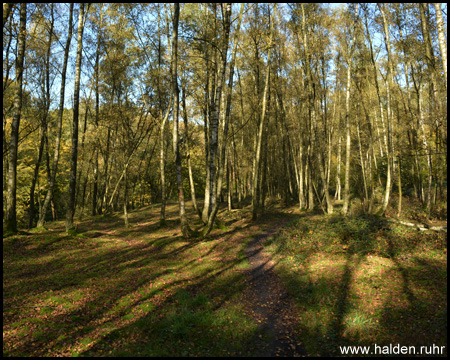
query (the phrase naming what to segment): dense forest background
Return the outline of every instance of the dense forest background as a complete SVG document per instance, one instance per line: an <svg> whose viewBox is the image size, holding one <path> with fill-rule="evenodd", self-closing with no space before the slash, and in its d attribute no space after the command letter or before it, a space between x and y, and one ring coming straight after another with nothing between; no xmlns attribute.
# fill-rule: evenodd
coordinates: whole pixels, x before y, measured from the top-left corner
<svg viewBox="0 0 450 360"><path fill-rule="evenodd" d="M183 235L188 238L192 232L185 214L185 199L189 199L205 225L204 233L211 231L220 202L227 202L230 210L251 203L254 219L263 212L267 199L278 199L287 204L297 202L300 209L320 209L329 215L335 211L402 215L402 199L417 203L429 217L446 217L447 171L447 6L439 3L371 4L212 4L3 4L3 219L6 230L16 231L18 227L34 228L54 219L66 219L66 230L74 228L74 218L123 210L126 222L128 209L161 202L160 223L164 225L166 200L177 198Z"/></svg>

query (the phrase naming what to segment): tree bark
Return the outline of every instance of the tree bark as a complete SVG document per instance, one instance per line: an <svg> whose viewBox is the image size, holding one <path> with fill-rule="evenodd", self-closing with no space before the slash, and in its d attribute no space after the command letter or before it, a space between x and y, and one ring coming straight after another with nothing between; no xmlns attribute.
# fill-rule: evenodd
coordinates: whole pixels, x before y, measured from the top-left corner
<svg viewBox="0 0 450 360"><path fill-rule="evenodd" d="M165 136L166 138L165 129L166 125L170 112L174 94L173 85L171 81L171 91L170 98L169 102L167 106L166 113L163 118L161 91L159 80L158 83L158 91L160 98L160 108L159 110L161 119L160 134L160 165L161 187L161 199L160 222L160 226L162 227L166 225L165 211L167 195L166 192L165 165L166 160L165 155ZM158 42L159 46L158 63L158 68L161 73L161 36L159 24L158 20ZM170 55L171 42L170 40L169 27L169 21L166 8L167 36L168 50ZM170 74L172 71L172 65L170 62Z"/></svg>
<svg viewBox="0 0 450 360"><path fill-rule="evenodd" d="M96 58L94 67L95 85L95 125L98 133L99 119L99 61L100 53L101 31L103 13L101 9L98 33L97 36L97 43ZM95 151L94 174L93 194L92 199L92 216L95 216L97 213L97 207L98 185L98 173L99 169L98 154L100 148L100 144L98 140Z"/></svg>
<svg viewBox="0 0 450 360"><path fill-rule="evenodd" d="M127 188L128 184L127 171L128 163L125 167L124 172L124 201L123 205L124 213L124 219L125 227L127 228L129 227L128 210L127 208L128 204L128 195Z"/></svg>
<svg viewBox="0 0 450 360"><path fill-rule="evenodd" d="M351 77L351 60L348 62L347 75L346 103L345 127L346 129L346 145L345 168L344 182L343 203L342 213L346 216L349 209L350 188L349 184L350 178L350 173L351 141L350 122L349 118L350 106Z"/></svg>
<svg viewBox="0 0 450 360"><path fill-rule="evenodd" d="M441 8L441 3L433 3L435 8L436 15L436 19L438 35L439 43L441 54L443 69L445 77L445 85L447 89L447 43L445 38L444 25Z"/></svg>
<svg viewBox="0 0 450 360"><path fill-rule="evenodd" d="M11 128L11 134L9 150L8 176L7 197L6 217L5 222L5 230L13 232L17 231L16 207L17 175L17 165L18 143L19 129L22 109L23 89L22 90L24 64L26 33L26 19L27 3L21 3L18 42L18 52L16 60L16 85L17 85L14 97L14 110Z"/></svg>
<svg viewBox="0 0 450 360"><path fill-rule="evenodd" d="M197 205L195 190L195 186L193 178L190 155L189 138L188 123L186 103L186 89L187 88L183 87L182 92L182 97L183 115L185 127L185 138L187 154L188 170L189 180L191 193L191 197L193 206L195 212L199 215L200 219L202 218L202 214L200 210Z"/></svg>
<svg viewBox="0 0 450 360"><path fill-rule="evenodd" d="M39 170L44 150L45 142L47 135L47 119L50 103L50 93L49 76L50 68L49 64L50 58L51 45L53 29L53 6L51 10L52 14L52 20L49 35L45 65L45 70L42 77L43 83L42 87L43 91L42 96L44 100L44 109L42 109L42 117L40 127L40 143L38 151L38 156L36 162L30 189L29 206L29 217L28 230L33 227L35 215L35 203L34 199L35 193L35 188L39 175Z"/></svg>
<svg viewBox="0 0 450 360"><path fill-rule="evenodd" d="M209 203L210 209L208 220L208 228L212 227L209 223L214 221L215 215L212 215L213 210L218 202L218 197L221 191L221 187L219 187L218 180L220 177L221 160L219 157L219 144L218 140L219 130L219 121L223 86L225 82L226 67L227 61L227 52L228 48L231 19L231 3L226 3L226 6L224 22L224 33L222 38L220 71L217 77L217 83L214 96L212 115L210 122L209 163L210 189L210 199Z"/></svg>
<svg viewBox="0 0 450 360"><path fill-rule="evenodd" d="M252 220L256 220L258 215L259 208L258 199L258 192L257 194L260 165L261 155L262 140L264 127L265 123L267 104L267 98L269 86L270 60L273 41L274 25L277 3L274 4L272 20L270 24L270 31L269 48L267 57L267 61L265 75L265 85L263 95L263 100L262 107L261 118L257 135L257 139L253 170L252 179Z"/></svg>
<svg viewBox="0 0 450 360"><path fill-rule="evenodd" d="M383 201L381 212L384 215L388 206L391 188L391 181L393 166L392 132L391 122L391 96L390 92L393 87L392 76L393 68L388 25L384 9L384 5L378 3L378 6L382 15L383 23L385 46L387 51L388 59L387 80L386 78L387 92L387 110L386 114L387 124L387 141L387 156L388 160L387 165L387 174L385 195Z"/></svg>
<svg viewBox="0 0 450 360"><path fill-rule="evenodd" d="M173 131L173 143L176 168L176 175L178 194L179 211L181 224L181 231L184 238L187 239L191 237L191 230L188 223L185 211L185 206L184 197L181 168L181 157L179 145L178 131L179 113L179 93L177 73L178 49L178 28L180 8L178 3L174 3L173 29L172 46L172 85L174 97L173 108L173 124L174 122Z"/></svg>
<svg viewBox="0 0 450 360"><path fill-rule="evenodd" d="M342 211L345 216L347 215L349 209L350 193L350 176L351 141L350 122L349 118L350 106L351 78L351 74L352 60L356 38L356 28L358 16L358 4L356 4L355 9L355 18L353 27L352 38L352 42L349 54L347 54L347 62L348 66L347 71L347 78L346 101L346 113L345 117L346 129L346 157L345 161L346 165L345 174L345 180L343 198L343 206Z"/></svg>
<svg viewBox="0 0 450 360"><path fill-rule="evenodd" d="M72 151L71 160L71 166L68 196L68 206L66 214L66 232L74 228L73 220L75 209L75 197L76 183L77 167L78 145L78 129L79 107L80 82L82 53L82 39L84 27L84 3L80 3L79 17L78 22L77 53L74 94L73 117Z"/></svg>
<svg viewBox="0 0 450 360"><path fill-rule="evenodd" d="M208 234L211 230L216 217L219 205L217 199L221 191L225 164L225 158L226 154L229 123L231 108L231 96L234 74L234 69L236 58L237 47L239 39L240 29L243 14L244 4L241 4L241 9L234 39L234 46L232 52L232 58L230 64L230 70L227 91L224 125L220 155L218 163L217 185L216 202L215 202L208 220L206 231L204 231L204 235ZM231 21L231 3L227 3L225 17L225 37L222 52L223 58L223 78L225 77L226 59ZM216 115L218 119L220 108L216 108L217 113ZM217 94L220 100L221 95Z"/></svg>
<svg viewBox="0 0 450 360"><path fill-rule="evenodd" d="M58 123L53 162L51 177L49 184L49 188L44 201L37 225L37 227L43 226L45 222L45 218L48 207L53 196L54 189L57 170L59 158L62 127L62 120L64 108L65 84L68 59L73 27L72 25L73 7L73 3L70 4L69 21L69 31L65 47L64 59L62 73L60 95L60 100L58 114Z"/></svg>

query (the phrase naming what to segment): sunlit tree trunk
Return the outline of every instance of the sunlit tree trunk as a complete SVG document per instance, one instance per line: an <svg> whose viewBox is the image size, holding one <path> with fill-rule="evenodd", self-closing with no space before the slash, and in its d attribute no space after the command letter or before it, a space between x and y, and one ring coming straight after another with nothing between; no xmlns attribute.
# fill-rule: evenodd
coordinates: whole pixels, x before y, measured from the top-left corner
<svg viewBox="0 0 450 360"><path fill-rule="evenodd" d="M274 25L276 10L276 3L273 9L273 13L272 20L270 24L270 33L269 48L267 57L267 61L265 79L265 84L263 96L262 110L259 128L258 130L257 137L256 149L254 159L254 164L252 178L252 219L255 220L257 219L259 207L258 202L258 192L257 194L258 185L261 155L261 151L262 139L266 115L267 103L267 97L269 86L269 81L270 63L272 44L273 41Z"/></svg>
<svg viewBox="0 0 450 360"><path fill-rule="evenodd" d="M68 197L68 206L66 216L66 222L65 226L67 232L74 228L73 220L75 209L75 197L76 183L77 167L78 145L79 96L80 90L81 63L82 59L82 39L84 27L84 3L80 3L79 17L78 22L77 55L76 63L75 84L74 94L73 117L72 149L72 150Z"/></svg>
<svg viewBox="0 0 450 360"><path fill-rule="evenodd" d="M160 166L161 188L161 198L160 221L160 226L165 226L166 223L165 212L167 198L166 189L165 166L166 161L165 154L165 139L166 137L165 130L167 122L170 112L172 104L174 91L172 81L171 84L171 93L169 103L168 102L165 115L163 117L162 104L162 100L161 95L162 89L158 80L158 91L160 98L160 107L159 111L161 119L160 132ZM158 42L159 46L158 61L159 76L161 76L161 32L159 22L160 19L158 17ZM170 52L171 44L169 30L169 21L167 11L167 7L166 10L167 34L168 51ZM170 65L170 72L172 72L172 65ZM158 14L159 17L159 11Z"/></svg>
<svg viewBox="0 0 450 360"><path fill-rule="evenodd" d="M217 77L217 84L215 89L213 106L212 111L212 116L210 120L209 155L210 196L209 207L210 205L210 211L208 219L208 229L212 227L215 218L214 209L220 200L218 198L221 192L221 185L222 181L221 176L221 167L223 166L223 162L219 152L219 143L218 139L219 131L219 120L223 87L225 83L225 79L229 38L231 19L231 3L225 3L226 8L224 15L224 29L220 56L221 60L219 68L220 70Z"/></svg>
<svg viewBox="0 0 450 360"><path fill-rule="evenodd" d="M7 197L7 193L8 179L7 179L9 164L8 165L9 155L9 147L7 139L7 129L6 131L8 117L6 115L10 113L14 106L14 101L7 107L3 106L3 125L2 129L3 151L3 195L2 214L3 220L6 213ZM3 80L3 94L5 94L7 89L11 83L9 80L9 76L13 63L12 61L9 61L12 45L14 35L12 30L13 26L11 21L9 22L8 33L9 35L6 41L6 33L4 36L4 44L3 48L4 54L3 69L4 67ZM5 8L6 3L4 3Z"/></svg>
<svg viewBox="0 0 450 360"><path fill-rule="evenodd" d="M442 14L441 5L441 3L433 3L435 8L436 15L436 19L438 35L440 49L443 68L444 73L445 77L445 85L447 89L447 42L445 38L444 25Z"/></svg>
<svg viewBox="0 0 450 360"><path fill-rule="evenodd" d="M222 139L218 161L218 171L216 183L216 202L210 204L214 206L208 219L206 230L204 230L204 234L208 234L211 230L215 220L219 206L217 198L220 194L222 187L223 176L225 165L228 133L231 105L231 95L234 73L234 67L236 59L236 53L239 36L240 28L243 12L243 8L244 4L242 4L234 41L234 47L232 51L232 59L230 63L230 69L228 85L226 92L226 104L224 122L224 127ZM222 80L220 83L225 83L226 54L227 54L229 38L231 22L231 3L227 3L226 6L224 24L224 42L222 45L223 66L222 71ZM216 104L215 108L217 119L218 117L220 108ZM221 93L217 94L216 92L216 99L220 101Z"/></svg>
<svg viewBox="0 0 450 360"><path fill-rule="evenodd" d="M185 127L185 138L187 154L188 172L190 187L191 193L191 197L194 210L201 218L201 212L197 205L195 190L195 186L193 176L191 164L190 151L189 140L188 121L186 103L186 89L187 88L183 87L182 92L182 97L183 115Z"/></svg>
<svg viewBox="0 0 450 360"><path fill-rule="evenodd" d="M73 3L71 3L70 6L68 36L66 42L64 56L60 93L60 100L58 114L57 116L58 120L57 131L51 176L49 184L49 188L44 201L37 225L37 227L43 226L45 222L45 216L50 202L53 195L58 164L59 160L60 150L61 135L62 129L62 120L64 108L65 87L67 66L70 46L72 35L73 25L72 27L73 7Z"/></svg>
<svg viewBox="0 0 450 360"><path fill-rule="evenodd" d="M128 185L128 179L127 175L128 171L127 170L128 164L126 164L124 171L124 200L123 204L124 216L124 223L126 228L130 227L129 226L128 211L128 193L127 189Z"/></svg>
<svg viewBox="0 0 450 360"><path fill-rule="evenodd" d="M29 229L33 228L35 215L35 206L34 197L36 182L39 175L39 170L46 143L47 135L47 120L50 103L50 63L51 47L54 23L53 8L53 3L51 6L51 21L48 40L45 63L45 71L43 70L42 84L43 94L42 93L43 99L44 109L42 109L42 114L40 134L40 144L38 152L38 157L35 166L34 174L31 185L30 192L29 220L28 227ZM46 151L46 155L48 155L48 148Z"/></svg>
<svg viewBox="0 0 450 360"><path fill-rule="evenodd" d="M400 38L400 42L402 45L402 51L404 56L403 66L406 84L406 89L407 97L406 106L409 114L410 119L409 126L410 127L408 139L412 148L414 152L414 165L412 166L412 170L414 182L413 183L415 190L416 198L417 196L423 204L424 200L422 195L423 193L423 188L421 176L420 160L419 159L417 139L418 130L414 124L416 123L414 121L415 117L412 111L412 103L408 70L411 66L409 59L408 61L407 53L404 41L401 19L399 9L400 8L396 7L396 21Z"/></svg>
<svg viewBox="0 0 450 360"><path fill-rule="evenodd" d="M338 127L337 135L338 139L337 148L338 155L337 156L336 181L336 188L334 196L335 200L341 200L341 154L341 114L339 109L339 119L337 120L337 114L336 105L340 103L340 92L337 87L338 81L338 72L336 69L335 90L335 99L333 108L334 118L337 123L337 129ZM335 62L335 65L337 69L339 55Z"/></svg>
<svg viewBox="0 0 450 360"><path fill-rule="evenodd" d="M414 71L412 71L412 76L416 93L418 105L419 119L419 124L422 135L422 140L427 159L428 171L428 190L426 200L426 207L430 212L431 204L431 197L432 193L431 192L433 177L432 160L431 155L431 151L428 144L424 123L425 119L424 118L423 102L422 89L422 84L418 83L415 78Z"/></svg>
<svg viewBox="0 0 450 360"><path fill-rule="evenodd" d="M98 31L97 36L97 45L95 63L94 67L95 85L95 125L98 132L99 120L99 106L100 108L99 99L100 95L99 90L99 62L100 52L101 30L103 14L103 7L100 10L100 18ZM99 156L100 143L97 138L97 145L95 149L95 153L94 168L93 170L94 174L94 179L92 201L92 216L96 216L97 212L98 181L99 164L98 160Z"/></svg>
<svg viewBox="0 0 450 360"><path fill-rule="evenodd" d="M388 64L386 84L387 96L387 109L386 113L387 127L387 174L386 182L385 195L383 201L381 212L383 214L385 213L389 202L391 187L391 180L393 168L393 155L392 142L391 99L392 79L393 66L392 65L392 57L391 53L389 32L388 25L384 9L384 5L378 3L378 6L382 15L383 23L385 45L388 57Z"/></svg>
<svg viewBox="0 0 450 360"><path fill-rule="evenodd" d="M428 14L428 4L420 3L419 6L421 21L421 25L422 33L425 45L427 63L430 70L431 80L431 90L434 101L433 108L432 106L433 112L432 118L434 121L434 125L436 129L436 147L440 140L437 137L439 133L439 129L444 125L441 118L441 98L438 93L437 80L438 75L436 68L433 46L429 29ZM427 199L427 210L429 217L431 213L431 203L430 199ZM429 198L431 198L431 189L429 186ZM430 145L430 151L431 149L431 143Z"/></svg>
<svg viewBox="0 0 450 360"><path fill-rule="evenodd" d="M16 207L17 177L17 165L18 143L19 130L22 108L23 91L22 87L23 81L24 60L26 35L26 19L27 3L21 3L18 42L18 51L16 61L16 89L14 97L13 117L11 127L11 134L9 150L8 177L6 214L5 219L5 230L15 232L17 231Z"/></svg>
<svg viewBox="0 0 450 360"><path fill-rule="evenodd" d="M350 188L349 184L350 174L351 140L350 127L349 115L350 109L350 101L351 79L351 58L348 63L347 72L347 79L346 100L346 104L345 125L346 133L345 137L346 141L345 172L344 179L343 206L342 210L344 215L347 215L349 207Z"/></svg>
<svg viewBox="0 0 450 360"><path fill-rule="evenodd" d="M184 238L189 238L191 235L191 230L188 223L185 211L185 206L184 197L181 168L181 156L179 146L178 130L179 114L179 93L177 73L178 51L178 28L180 8L178 3L174 3L173 29L172 46L172 85L174 97L173 106L173 143L176 168L176 175L178 194L179 211L181 224L181 231Z"/></svg>
<svg viewBox="0 0 450 360"><path fill-rule="evenodd" d="M205 46L205 66L206 78L204 90L205 96L203 111L204 121L204 130L205 152L205 171L206 175L204 199L203 207L202 212L202 220L204 224L207 224L210 211L210 184L211 186L210 177L209 154L209 131L210 123L209 119L210 111L210 101L209 97L210 91L210 82L209 84L210 73L213 72L212 67L209 60L209 50L208 46ZM208 11L208 6L205 6L205 15ZM204 36L206 37L207 33L205 30Z"/></svg>

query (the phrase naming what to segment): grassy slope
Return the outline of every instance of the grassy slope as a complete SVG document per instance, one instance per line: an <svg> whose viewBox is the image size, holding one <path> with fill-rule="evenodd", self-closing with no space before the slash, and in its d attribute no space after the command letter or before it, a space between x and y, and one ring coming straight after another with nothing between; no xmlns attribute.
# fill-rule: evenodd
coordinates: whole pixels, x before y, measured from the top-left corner
<svg viewBox="0 0 450 360"><path fill-rule="evenodd" d="M363 216L345 218L339 215L328 216L305 213L285 227L282 232L265 247L279 263L277 270L296 301L302 315L297 323L307 351L311 355L329 356L341 355L339 346L346 345L429 345L447 346L447 232L423 232L386 222L383 218Z"/></svg>
<svg viewBox="0 0 450 360"><path fill-rule="evenodd" d="M124 228L121 216L89 219L78 225L79 235L70 236L64 235L63 222L50 223L48 230L10 237L3 240L4 300L3 354L12 356L101 355L125 356L129 355L158 356L203 355L224 355L242 352L255 334L256 325L244 312L240 306L240 293L245 285L245 277L240 270L248 266L243 249L248 240L244 221L233 221L233 226L222 225L212 233L208 241L191 240L186 242L181 236L177 219L177 206L171 205L168 209L168 228L158 229L159 210L157 206L142 209L132 213L130 229Z"/></svg>
<svg viewBox="0 0 450 360"><path fill-rule="evenodd" d="M261 334L258 324L243 307L242 290L248 286L242 270L249 268L243 250L251 237L279 219L275 216L254 224L248 223L249 212L241 211L221 215L223 222L206 241L182 239L177 220L177 205L168 206L168 227L158 228L159 206L155 205L134 211L130 216L131 228L125 229L120 213L114 216L89 218L78 225L79 235L65 235L63 221L48 224L49 229L3 238L3 303L3 354L7 356L128 356L209 356L252 355L252 345ZM409 228L399 227L374 217L343 218L336 216L283 213L289 224L267 247L278 263L277 270L304 314L298 321L301 337L310 355L340 355L338 345L383 344L446 345L447 270L446 247L446 233L422 233Z"/></svg>

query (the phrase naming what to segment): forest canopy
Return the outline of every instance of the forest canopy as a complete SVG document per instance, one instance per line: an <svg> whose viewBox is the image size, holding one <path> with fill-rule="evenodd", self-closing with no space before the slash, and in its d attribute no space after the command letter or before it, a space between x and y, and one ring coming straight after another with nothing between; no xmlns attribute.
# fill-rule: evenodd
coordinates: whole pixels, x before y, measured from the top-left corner
<svg viewBox="0 0 450 360"><path fill-rule="evenodd" d="M203 235L212 229L220 203L227 202L229 210L251 204L254 219L263 213L267 199L275 199L287 204L298 203L299 209L317 209L329 214L339 210L345 215L355 212L385 215L389 208L400 217L403 197L417 201L430 217L437 216L447 198L447 5L438 3L350 4L199 4L3 3L3 222L7 231L40 226L53 219L66 219L66 231L74 229L74 216L98 215L123 209L126 225L128 209L161 202L160 223L164 226L166 201L178 200L182 234L188 238L192 233L184 210L187 198L205 225Z"/></svg>

